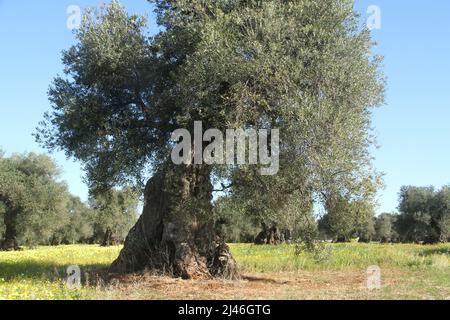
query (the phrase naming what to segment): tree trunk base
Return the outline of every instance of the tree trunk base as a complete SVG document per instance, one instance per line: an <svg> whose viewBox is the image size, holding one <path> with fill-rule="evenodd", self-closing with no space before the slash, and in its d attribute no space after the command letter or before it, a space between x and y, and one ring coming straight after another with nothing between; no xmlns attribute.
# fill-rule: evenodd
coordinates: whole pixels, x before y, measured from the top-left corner
<svg viewBox="0 0 450 320"><path fill-rule="evenodd" d="M179 202L179 196L167 191L166 187L168 183L163 175L156 175L147 185L145 192L145 203L143 213L136 224L129 233L125 241L124 247L119 256L110 267L109 272L114 273L132 273L144 271L151 271L166 275L188 279L206 279L216 277L221 277L229 279L235 279L239 277L236 264L227 245L215 232L214 223L198 223L192 218L185 219L173 214L174 210L173 204ZM205 203L211 200L206 199Z"/></svg>
<svg viewBox="0 0 450 320"><path fill-rule="evenodd" d="M189 242L180 241L177 232L175 225L171 223L161 225L161 239L141 237L146 233L143 230L143 218L142 216L127 237L124 247L119 256L110 267L109 272L122 274L125 273L132 273L144 271L153 271L161 274L186 279L209 279L215 277L222 277L228 279L237 279L239 276L236 263L231 254L228 245L220 238L214 235L212 228L205 226L199 229L197 235Z"/></svg>

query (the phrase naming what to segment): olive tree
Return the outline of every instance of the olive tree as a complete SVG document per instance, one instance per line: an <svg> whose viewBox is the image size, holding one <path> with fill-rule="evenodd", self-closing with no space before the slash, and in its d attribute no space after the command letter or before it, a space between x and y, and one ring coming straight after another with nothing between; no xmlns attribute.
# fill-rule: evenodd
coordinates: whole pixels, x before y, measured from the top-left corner
<svg viewBox="0 0 450 320"><path fill-rule="evenodd" d="M399 208L400 214L395 224L402 241L407 242L424 242L429 243L446 242L450 233L450 188L447 186L438 191L433 187L425 187L403 186L400 192L400 201Z"/></svg>
<svg viewBox="0 0 450 320"><path fill-rule="evenodd" d="M37 132L37 140L50 149L58 148L83 162L92 187L109 188L141 181L149 169L151 178L146 182L143 214L126 239L124 249L111 267L111 272L131 272L146 269L162 270L184 278L237 275L235 262L222 238L215 233L212 203L215 181L222 181L229 190L245 200L249 213L270 214L279 210L286 197L300 190L309 194L319 194L332 184L340 194L353 196L360 193L358 186L367 179L376 180L369 153L373 140L371 132L371 109L383 102L384 81L380 69L380 58L372 54L370 33L361 27L351 0L266 0L153 0L161 32L153 36L147 35L145 18L129 14L114 0L103 15L96 17L88 14L76 35L77 43L62 54L66 74L55 79L49 93L53 108ZM261 165L209 163L193 161L200 155L198 151L188 155L185 164L177 165L170 159L174 144L172 133L178 129L186 129L193 136L197 120L207 129L279 130L279 170L277 175L261 176ZM267 151L275 151L278 146L270 141Z"/></svg>
<svg viewBox="0 0 450 320"><path fill-rule="evenodd" d="M95 240L103 246L108 246L116 244L123 243L127 234L136 222L138 215L137 210L139 202L139 194L130 188L125 188L122 190L109 190L92 194L90 198L90 206L94 211L94 234Z"/></svg>
<svg viewBox="0 0 450 320"><path fill-rule="evenodd" d="M19 249L19 242L29 244L48 243L57 229L68 223L69 217L67 213L66 204L69 196L66 184L58 181L60 171L56 164L48 156L31 153L29 154L15 154L8 158L0 158L0 201L3 213L4 232L0 245L1 250L14 250Z"/></svg>

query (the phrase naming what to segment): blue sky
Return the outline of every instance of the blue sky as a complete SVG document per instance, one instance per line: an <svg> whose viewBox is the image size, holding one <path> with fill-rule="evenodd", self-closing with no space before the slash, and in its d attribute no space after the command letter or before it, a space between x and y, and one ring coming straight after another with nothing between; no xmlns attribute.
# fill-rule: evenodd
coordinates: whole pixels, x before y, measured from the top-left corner
<svg viewBox="0 0 450 320"><path fill-rule="evenodd" d="M448 122L450 116L450 0L421 1L391 0L356 0L356 8L365 18L367 9L371 5L377 5L381 10L381 29L373 31L374 38L379 44L376 51L385 56L385 73L388 79L387 104L376 110L374 116L374 125L380 146L374 153L376 168L385 173L386 188L380 192L378 212L396 211L398 192L402 185L434 185L438 187L450 183L450 126ZM59 52L73 44L73 35L66 25L68 17L67 8L75 4L81 7L96 6L101 1L93 0L46 0L40 1L0 0L0 147L9 154L13 152L46 152L35 143L32 134L44 112L50 109L46 93L53 77L62 71ZM66 159L63 153L51 154L64 169L63 179L68 182L71 192L86 200L88 191L82 180L82 173L79 163ZM145 0L122 0L131 13L148 13L152 30L156 30L153 13Z"/></svg>

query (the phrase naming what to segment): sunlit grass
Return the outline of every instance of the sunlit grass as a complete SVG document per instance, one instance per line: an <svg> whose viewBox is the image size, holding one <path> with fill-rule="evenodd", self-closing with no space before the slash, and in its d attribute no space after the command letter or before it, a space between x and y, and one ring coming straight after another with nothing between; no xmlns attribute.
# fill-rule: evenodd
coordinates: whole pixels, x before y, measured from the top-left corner
<svg viewBox="0 0 450 320"><path fill-rule="evenodd" d="M440 267L450 266L450 244L443 244L431 246L427 246L410 244L376 244L348 243L344 244L328 244L323 258L318 261L314 258L312 254L305 252L295 256L295 247L292 245L270 246L260 246L248 244L239 244L231 245L233 254L241 269L251 272L272 272L306 270L310 271L319 270L340 270L348 268L366 268L372 265L376 265L383 268L426 268L431 266Z"/></svg>
<svg viewBox="0 0 450 320"><path fill-rule="evenodd" d="M48 247L41 247L34 249L29 249L18 252L0 252L0 299L65 299L81 299L93 297L95 291L94 288L84 286L81 290L71 290L67 287L66 280L67 277L66 272L68 267L72 265L78 265L84 273L94 269L106 267L118 256L121 247L114 247L104 248L97 246L71 245L70 246Z"/></svg>

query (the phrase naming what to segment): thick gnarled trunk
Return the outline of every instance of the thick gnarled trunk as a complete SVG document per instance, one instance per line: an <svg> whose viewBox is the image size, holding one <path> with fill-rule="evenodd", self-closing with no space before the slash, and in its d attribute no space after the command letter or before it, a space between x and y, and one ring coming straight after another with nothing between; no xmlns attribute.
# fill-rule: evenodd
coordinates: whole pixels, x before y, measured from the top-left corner
<svg viewBox="0 0 450 320"><path fill-rule="evenodd" d="M231 255L228 247L220 237L216 234L211 215L212 186L209 177L209 172L207 168L198 166L172 168L158 173L148 182L145 192L145 201L143 213L128 235L124 247L116 261L110 266L110 273L129 273L150 270L186 279L194 279L216 277L236 278L238 276L235 262Z"/></svg>

